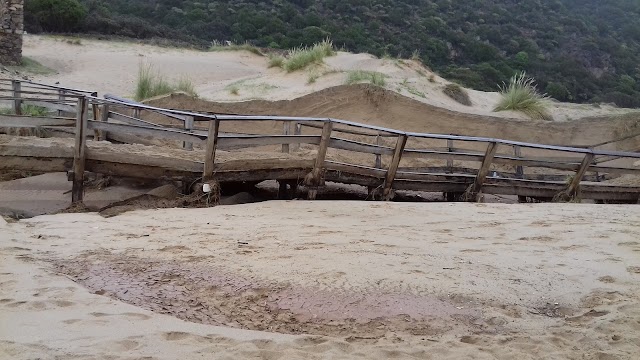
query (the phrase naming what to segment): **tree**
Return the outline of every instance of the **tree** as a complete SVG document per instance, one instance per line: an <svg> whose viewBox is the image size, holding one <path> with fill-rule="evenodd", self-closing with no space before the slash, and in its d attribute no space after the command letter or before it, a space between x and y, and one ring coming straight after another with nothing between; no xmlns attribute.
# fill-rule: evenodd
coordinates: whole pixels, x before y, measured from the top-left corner
<svg viewBox="0 0 640 360"><path fill-rule="evenodd" d="M87 12L84 6L80 4L77 0L28 0L25 5L25 18L38 22L34 26L44 31L53 32L68 32L77 29L86 16Z"/></svg>

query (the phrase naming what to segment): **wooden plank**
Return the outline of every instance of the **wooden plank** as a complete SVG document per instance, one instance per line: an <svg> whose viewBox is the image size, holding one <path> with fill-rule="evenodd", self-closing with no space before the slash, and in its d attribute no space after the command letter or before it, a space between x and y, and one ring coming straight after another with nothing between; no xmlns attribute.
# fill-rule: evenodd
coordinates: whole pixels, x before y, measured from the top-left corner
<svg viewBox="0 0 640 360"><path fill-rule="evenodd" d="M394 155L394 149L387 147L369 144L359 142L345 139L337 138L332 138L329 143L329 147L337 149L347 150L357 152L379 155Z"/></svg>
<svg viewBox="0 0 640 360"><path fill-rule="evenodd" d="M477 201L477 194L481 191L494 158L498 145L497 143L493 142L489 143L486 151L485 156L479 170L473 185L471 192L471 196Z"/></svg>
<svg viewBox="0 0 640 360"><path fill-rule="evenodd" d="M83 187L85 166L86 146L86 136L88 116L88 102L86 98L83 97L78 99L77 108L77 118L74 150L73 171L72 199L72 203L82 202L83 200L84 188Z"/></svg>
<svg viewBox="0 0 640 360"><path fill-rule="evenodd" d="M184 127L185 131L190 133L193 131L194 125L194 118L193 116L189 116L185 118ZM193 142L184 141L183 143L183 147L185 150L192 151L193 149Z"/></svg>
<svg viewBox="0 0 640 360"><path fill-rule="evenodd" d="M45 108L49 110L63 112L75 113L76 111L75 106L67 105L59 103L59 100L54 100L57 102L38 101L28 100L23 102L24 105L28 105L40 107Z"/></svg>
<svg viewBox="0 0 640 360"><path fill-rule="evenodd" d="M354 174L382 179L386 176L387 172L386 170L368 167L359 165L342 163L338 162L330 161L325 161L325 168L329 170L341 171L342 172Z"/></svg>
<svg viewBox="0 0 640 360"><path fill-rule="evenodd" d="M234 149L252 147L287 144L298 144L302 143L309 144L319 144L322 137L315 135L305 135L297 136L291 135L287 136L281 135L245 135L241 136L227 135L220 135L218 147L221 149Z"/></svg>
<svg viewBox="0 0 640 360"><path fill-rule="evenodd" d="M309 186L308 197L309 200L315 200L317 193L317 187L323 183L322 175L327 151L331 140L331 133L333 125L332 121L326 121L323 126L320 142L313 169L305 178L305 185Z"/></svg>
<svg viewBox="0 0 640 360"><path fill-rule="evenodd" d="M436 181L428 181L430 182L400 179L396 179L393 184L393 188L396 190L406 190L430 192L460 193L464 192L469 185L466 183L459 183Z"/></svg>
<svg viewBox="0 0 640 360"><path fill-rule="evenodd" d="M21 92L21 82L17 80L13 80L12 83L13 96L15 100L13 102L13 111L15 115L22 115L22 111L21 106L22 102L19 98L21 97L20 90Z"/></svg>
<svg viewBox="0 0 640 360"><path fill-rule="evenodd" d="M292 124L293 128L293 135L296 136L300 136L302 133L302 126L301 124L297 122L293 122ZM300 148L300 143L291 144L294 146L290 146L291 151L298 151Z"/></svg>
<svg viewBox="0 0 640 360"><path fill-rule="evenodd" d="M139 126L110 123L106 123L99 121L88 121L88 128L91 130L101 130L109 132L128 134L132 134L142 136L147 136L160 139L180 141L188 141L192 143L200 144L204 142L202 139L194 135L188 134L178 130L163 128L154 128Z"/></svg>
<svg viewBox="0 0 640 360"><path fill-rule="evenodd" d="M290 122L283 122L283 135L288 136L290 133L290 126L293 124ZM284 153L289 153L290 151L290 146L287 142L286 144L282 144L282 150L280 150Z"/></svg>
<svg viewBox="0 0 640 360"><path fill-rule="evenodd" d="M45 117L17 116L13 115L0 115L0 127L7 127L30 128L45 126L72 126L77 122L73 119L67 118Z"/></svg>
<svg viewBox="0 0 640 360"><path fill-rule="evenodd" d="M333 131L341 133L364 136L379 137L396 137L396 134L389 134L382 132L367 132L342 128L334 127ZM311 123L305 123L303 124L298 124L301 126L309 127L311 128L322 129L322 125L315 124Z"/></svg>
<svg viewBox="0 0 640 360"><path fill-rule="evenodd" d="M571 196L575 195L579 187L584 175L592 163L594 155L592 154L586 154L581 164L579 169L573 178L565 192Z"/></svg>
<svg viewBox="0 0 640 360"><path fill-rule="evenodd" d="M1 156L0 166L0 170L18 170L38 172L62 172L71 169L73 163L73 159L69 158L36 157L10 156Z"/></svg>
<svg viewBox="0 0 640 360"><path fill-rule="evenodd" d="M164 127L154 123L142 120L129 116L116 112L110 111L108 114L108 118L128 124L133 125L137 125L149 127L164 128ZM107 106L110 104L103 104Z"/></svg>
<svg viewBox="0 0 640 360"><path fill-rule="evenodd" d="M618 167L598 166L591 166L590 165L589 170L590 171L601 173L627 174L640 175L640 168L622 168Z"/></svg>
<svg viewBox="0 0 640 360"><path fill-rule="evenodd" d="M418 159L422 158L427 159L447 159L464 161L481 162L485 156L481 153L457 153L453 152L451 153L444 151L423 150L415 149L405 149L403 156L405 158Z"/></svg>
<svg viewBox="0 0 640 360"><path fill-rule="evenodd" d="M407 140L407 135L399 135L397 141L395 150L388 170L385 178L383 190L383 200L388 201L391 199L391 192L393 184L399 164L401 160Z"/></svg>
<svg viewBox="0 0 640 360"><path fill-rule="evenodd" d="M204 166L203 177L203 181L207 181L211 179L213 175L213 171L214 167L216 150L218 142L219 127L220 123L218 119L209 122L208 135L206 145Z"/></svg>

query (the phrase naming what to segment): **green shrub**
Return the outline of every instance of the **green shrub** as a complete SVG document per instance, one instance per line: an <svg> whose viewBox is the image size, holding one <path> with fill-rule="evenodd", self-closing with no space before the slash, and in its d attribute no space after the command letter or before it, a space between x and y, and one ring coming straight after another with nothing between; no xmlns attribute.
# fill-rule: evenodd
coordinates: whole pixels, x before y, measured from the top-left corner
<svg viewBox="0 0 640 360"><path fill-rule="evenodd" d="M443 93L457 102L463 105L471 107L472 103L466 90L459 85L454 83L446 85L443 90Z"/></svg>
<svg viewBox="0 0 640 360"><path fill-rule="evenodd" d="M287 58L284 62L283 67L287 72L291 72L302 69L312 64L321 63L325 57L332 56L336 53L334 49L332 41L327 39L323 41L315 44L311 47L302 47L289 50Z"/></svg>
<svg viewBox="0 0 640 360"><path fill-rule="evenodd" d="M29 116L45 116L49 114L49 110L43 107L31 105L22 105L21 108L22 115ZM0 115L16 115L12 108L0 108Z"/></svg>
<svg viewBox="0 0 640 360"><path fill-rule="evenodd" d="M183 77L179 80L177 84L173 84L166 80L164 76L154 71L152 64L140 64L138 74L136 85L136 89L134 97L138 102L153 97L161 95L170 94L177 91L182 91L192 96L197 97L197 94L193 85L190 79Z"/></svg>
<svg viewBox="0 0 640 360"><path fill-rule="evenodd" d="M239 95L239 86L236 84L234 84L228 87L229 90L232 95Z"/></svg>
<svg viewBox="0 0 640 360"><path fill-rule="evenodd" d="M69 32L78 28L85 18L87 14L87 10L81 3L76 0L30 0L25 2L24 8L25 18L30 32L34 28L41 31L54 32Z"/></svg>
<svg viewBox="0 0 640 360"><path fill-rule="evenodd" d="M552 120L551 116L548 112L546 103L548 98L544 95L538 93L534 79L526 76L526 72L522 72L515 75L510 79L509 84L503 84L500 88L501 99L494 109L495 112L509 110L518 111L523 113L533 119L548 120Z"/></svg>
<svg viewBox="0 0 640 360"><path fill-rule="evenodd" d="M386 83L386 75L379 72L359 70L349 72L347 77L346 84L350 85L363 82L368 82L372 84L377 86L384 87Z"/></svg>

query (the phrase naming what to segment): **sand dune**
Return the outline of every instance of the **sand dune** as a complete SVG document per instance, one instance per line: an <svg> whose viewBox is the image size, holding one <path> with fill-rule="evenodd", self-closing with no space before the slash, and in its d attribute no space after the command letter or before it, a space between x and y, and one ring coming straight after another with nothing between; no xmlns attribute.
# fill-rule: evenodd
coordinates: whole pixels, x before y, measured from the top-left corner
<svg viewBox="0 0 640 360"><path fill-rule="evenodd" d="M71 45L62 38L29 35L25 37L24 54L57 71L56 75L34 76L36 80L50 83L59 82L64 85L124 96L130 96L134 91L138 65L142 62L153 63L157 70L172 80L186 75L193 81L199 94L203 99L225 102L243 101L252 99L289 100L344 84L349 70L367 70L381 72L387 76L386 88L404 96L423 103L462 113L516 119L525 119L521 114L510 112L493 113L492 109L498 98L499 94L468 90L474 106L463 106L444 95L441 90L448 82L416 62L409 60L379 59L367 54L354 54L341 52L336 56L327 58L324 64L292 73L277 68L268 68L268 59L248 52L205 52L183 49L166 48L122 42L82 39L82 45ZM607 105L599 106L558 103L554 102L550 104L555 121L573 120L590 116L628 113L629 109L618 109ZM238 95L232 94L229 89L230 84L239 89ZM309 83L310 74L319 76L314 83Z"/></svg>
<svg viewBox="0 0 640 360"><path fill-rule="evenodd" d="M273 202L206 209L173 209L141 211L106 219L94 214L66 214L41 217L0 226L0 319L0 356L13 359L44 358L115 358L194 359L203 357L289 359L315 358L488 359L634 359L640 348L637 336L640 317L638 244L640 211L638 207L581 205L409 204L355 202L292 202Z"/></svg>

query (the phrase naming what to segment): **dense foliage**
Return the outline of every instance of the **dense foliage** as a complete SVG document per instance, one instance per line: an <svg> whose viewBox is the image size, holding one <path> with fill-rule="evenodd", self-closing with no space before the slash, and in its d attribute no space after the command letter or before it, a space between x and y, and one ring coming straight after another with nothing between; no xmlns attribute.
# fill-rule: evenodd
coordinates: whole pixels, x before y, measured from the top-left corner
<svg viewBox="0 0 640 360"><path fill-rule="evenodd" d="M634 0L367 0L275 0L271 1L241 0L232 1L190 0L80 0L89 13L77 31L143 38L168 38L205 46L215 40L241 43L247 41L262 47L287 48L312 44L328 37L338 46L354 52L368 52L379 56L384 55L408 57L415 51L426 64L446 77L476 89L494 90L518 71L525 71L538 80L539 88L558 100L582 102L600 101L616 103L621 106L640 107L640 1ZM27 28L49 31L68 31L64 28L28 22ZM32 2L77 0L26 0L27 4Z"/></svg>

